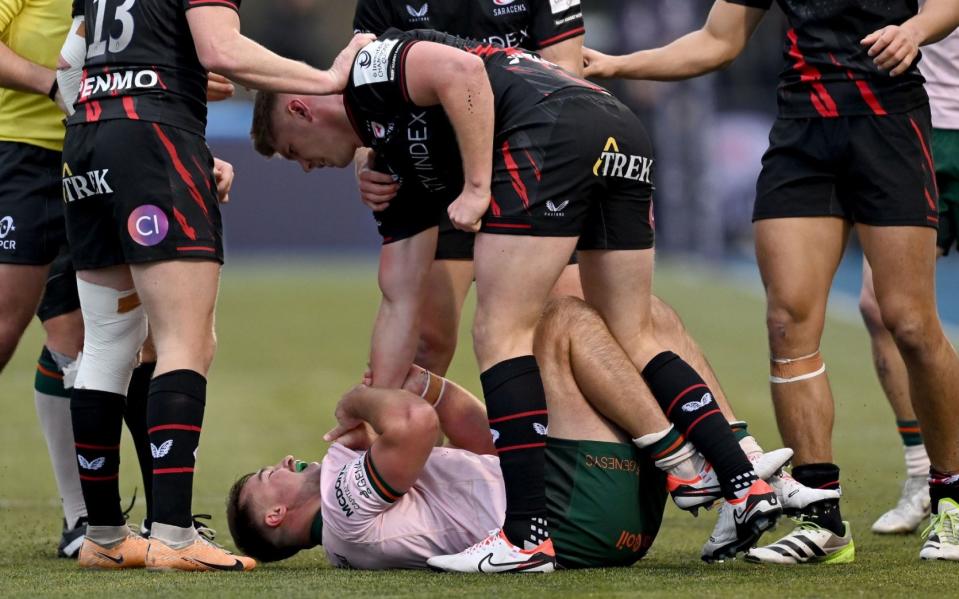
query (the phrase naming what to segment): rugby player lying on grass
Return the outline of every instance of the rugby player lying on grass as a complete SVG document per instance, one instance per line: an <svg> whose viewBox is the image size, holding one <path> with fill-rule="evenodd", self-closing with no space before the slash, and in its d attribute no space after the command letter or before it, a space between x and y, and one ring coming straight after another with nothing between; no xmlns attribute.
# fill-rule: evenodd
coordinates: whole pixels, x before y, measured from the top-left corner
<svg viewBox="0 0 959 599"><path fill-rule="evenodd" d="M501 526L506 506L503 484L485 408L478 399L454 383L413 366L401 390L357 386L344 396L336 408L337 426L323 437L333 443L323 461L306 464L290 457L237 480L228 499L228 524L238 548L264 562L285 559L304 549L323 544L332 566L368 569L446 567L443 556ZM520 550L501 535L474 548L490 556L479 559L479 571L552 571L555 563L563 567L628 566L645 555L660 528L667 487L676 490L704 469L701 456L672 427L655 401L634 391L643 381L596 311L580 300L568 298L551 302L536 330L535 356L543 371L551 425L546 446L546 492L552 540L537 550ZM778 469L792 452L779 450L756 462L756 472L768 479L786 509L794 509L836 493L804 488ZM718 554L725 544L739 542L731 510L720 511L720 523L708 545ZM450 441L447 447L433 447L440 429ZM674 493L678 505L689 498Z"/></svg>

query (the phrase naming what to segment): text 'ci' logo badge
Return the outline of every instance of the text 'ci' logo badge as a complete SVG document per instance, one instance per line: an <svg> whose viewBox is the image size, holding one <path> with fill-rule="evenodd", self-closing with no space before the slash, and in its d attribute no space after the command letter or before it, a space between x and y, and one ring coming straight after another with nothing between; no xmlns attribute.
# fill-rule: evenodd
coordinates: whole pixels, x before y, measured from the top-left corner
<svg viewBox="0 0 959 599"><path fill-rule="evenodd" d="M158 244L164 240L169 228L169 222L165 213L158 207L154 205L142 205L133 210L128 219L128 233L133 240L140 245L150 247Z"/></svg>

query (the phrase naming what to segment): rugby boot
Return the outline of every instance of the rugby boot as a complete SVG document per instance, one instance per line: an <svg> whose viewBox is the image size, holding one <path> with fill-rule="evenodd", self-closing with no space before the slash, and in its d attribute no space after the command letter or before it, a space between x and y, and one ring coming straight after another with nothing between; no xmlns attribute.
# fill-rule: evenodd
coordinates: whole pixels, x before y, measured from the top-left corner
<svg viewBox="0 0 959 599"><path fill-rule="evenodd" d="M196 572L219 571L248 571L254 569L257 561L248 557L235 555L202 537L198 537L182 548L177 549L154 537L150 539L146 559L146 566L149 571L192 571Z"/></svg>
<svg viewBox="0 0 959 599"><path fill-rule="evenodd" d="M920 552L920 558L924 560L944 560L959 561L959 503L952 499L944 498L939 501L937 514L932 515L930 524L922 534L926 539Z"/></svg>
<svg viewBox="0 0 959 599"><path fill-rule="evenodd" d="M667 473L667 488L677 506L696 515L700 507L709 507L716 501L722 498L722 493L716 473L709 464L705 462L701 456L697 455L692 459L700 461L700 472L695 478L684 480ZM777 475L792 457L793 451L789 448L781 448L776 450L750 456L754 471L758 479L765 480Z"/></svg>
<svg viewBox="0 0 959 599"><path fill-rule="evenodd" d="M130 534L120 541L106 546L96 543L88 538L85 539L81 547L78 558L78 565L82 568L110 570L119 569L144 568L148 545L148 541L130 530Z"/></svg>
<svg viewBox="0 0 959 599"><path fill-rule="evenodd" d="M773 527L783 512L773 489L764 481L757 479L743 497L725 502L720 508L717 523L709 539L703 548L701 556L704 561L712 563L735 558L737 554L754 546L763 533Z"/></svg>
<svg viewBox="0 0 959 599"><path fill-rule="evenodd" d="M838 490L816 489L803 485L797 481L788 473L783 471L767 479L769 483L775 492L785 514L790 515L798 515L800 511L809 505L824 500L840 499L841 494Z"/></svg>
<svg viewBox="0 0 959 599"><path fill-rule="evenodd" d="M900 497L895 507L881 515L872 526L872 532L880 534L908 534L914 532L919 526L930 514L931 510L928 480L926 475L906 477Z"/></svg>
<svg viewBox="0 0 959 599"><path fill-rule="evenodd" d="M845 534L840 536L808 519L801 516L793 519L797 526L789 534L772 544L751 549L745 556L745 560L754 563L767 563L787 565L806 563L840 564L853 562L855 558L855 548L849 523L844 521Z"/></svg>
<svg viewBox="0 0 959 599"><path fill-rule="evenodd" d="M87 518L81 517L73 528L67 528L67 524L65 518L63 521L63 528L61 538L57 551L57 557L77 559L85 537L87 525Z"/></svg>
<svg viewBox="0 0 959 599"><path fill-rule="evenodd" d="M459 553L429 558L426 564L435 571L474 573L549 573L555 570L555 552L553 548L552 541L548 539L536 547L528 550L521 549L509 541L501 529L490 531L488 537Z"/></svg>

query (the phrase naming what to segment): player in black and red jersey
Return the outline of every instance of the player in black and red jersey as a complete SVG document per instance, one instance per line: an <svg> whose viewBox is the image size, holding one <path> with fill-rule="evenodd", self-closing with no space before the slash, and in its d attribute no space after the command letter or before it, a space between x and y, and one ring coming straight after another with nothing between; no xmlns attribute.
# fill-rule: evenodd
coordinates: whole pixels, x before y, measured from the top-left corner
<svg viewBox="0 0 959 599"><path fill-rule="evenodd" d="M506 47L521 47L537 51L541 56L575 74L581 74L584 25L580 0L517 0L501 3L483 0L358 0L353 24L355 31L380 35L390 28L403 30L431 29ZM473 279L473 234L455 229L446 218L441 224L435 261L429 274L429 294L421 310L420 342L416 362L436 373L445 374L455 352L462 308ZM357 152L355 163L362 200L373 210L382 210L398 195L416 193L412 185L402 188L387 174L374 169L371 149L363 148ZM582 295L577 267L566 268L554 291L554 295Z"/></svg>
<svg viewBox="0 0 959 599"><path fill-rule="evenodd" d="M160 570L249 570L254 560L233 556L200 538L192 525L191 508L193 475L206 397L206 374L214 353L213 315L223 251L218 199L223 200L229 189L217 189L212 158L205 143L207 69L215 70L249 87L322 94L342 90L353 55L368 39L359 35L328 72L277 56L239 34L239 0L89 0L84 3L86 50L75 113L69 120L63 158L63 183L68 235L72 249L85 328L85 341L71 407L81 481L90 523L79 561L82 567L105 568L147 567ZM150 388L146 416L153 463L153 522L149 542L128 531L118 501L119 442L124 400L139 347L145 336L148 317L157 352L157 364Z"/></svg>
<svg viewBox="0 0 959 599"><path fill-rule="evenodd" d="M754 215L757 258L766 289L773 400L784 441L796 450L795 479L812 487L839 488L839 469L832 461L833 400L819 349L830 285L853 225L873 269L876 294L882 317L905 361L911 395L932 464L929 482L934 513L944 506L921 553L923 558L957 559L959 542L950 522L959 522L959 360L944 334L936 312L934 283L938 194L929 143L931 130L928 101L916 63L920 46L941 39L959 24L959 4L951 0L928 0L920 13L917 0L810 2L778 0L790 23L784 46L785 67L779 86L779 117L773 127L758 184ZM715 3L704 27L664 47L615 58L587 50L588 75L670 80L688 78L718 69L732 61L741 51L773 0L720 0ZM840 516L838 501L828 501L804 511L799 527L779 542L750 552L746 559L777 563L853 561L854 548L849 527Z"/></svg>
<svg viewBox="0 0 959 599"><path fill-rule="evenodd" d="M400 32L392 29L358 53L343 99L260 93L254 111L253 138L258 151L298 161L306 168L349 165L358 146L372 147L391 174L432 191L392 203L377 216L383 241L379 277L383 297L373 335L371 355L372 381L375 386L399 387L413 359L417 340L417 311L436 246L437 227L445 210L458 229L478 231L475 260L478 304L473 333L485 399L506 487L507 509L503 535L494 535L485 542L525 544L532 549L547 542L543 463L550 464L542 381L532 352L533 332L551 289L574 249L578 249L586 298L599 310L666 413L715 466L716 485L736 508L732 539L717 549L717 557L728 556L752 542L782 511L771 489L757 478L706 384L682 358L664 348L650 330L650 288L653 236L651 223L652 151L640 121L606 91L523 51L492 46L429 31ZM471 549L435 565L444 569L478 571L483 553ZM636 439L644 447L666 439L667 430Z"/></svg>

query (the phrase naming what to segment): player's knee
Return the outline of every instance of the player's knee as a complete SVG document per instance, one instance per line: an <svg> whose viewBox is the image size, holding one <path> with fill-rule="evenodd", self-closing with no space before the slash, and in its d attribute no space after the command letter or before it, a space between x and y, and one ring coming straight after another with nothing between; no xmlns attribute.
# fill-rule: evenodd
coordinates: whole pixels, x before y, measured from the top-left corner
<svg viewBox="0 0 959 599"><path fill-rule="evenodd" d="M78 280L78 290L81 300L85 338L75 388L90 389L125 395L136 363L137 352L146 337L147 331L146 315L134 290L120 291Z"/></svg>
<svg viewBox="0 0 959 599"><path fill-rule="evenodd" d="M657 296L652 295L650 306L651 317L656 331L668 331L680 333L685 332L685 327L681 319L675 310Z"/></svg>
<svg viewBox="0 0 959 599"><path fill-rule="evenodd" d="M938 323L936 316L924 314L919 310L914 310L906 308L893 308L883 311L882 322L892 335L901 352L922 355L927 355L931 346L939 341L941 336L937 333Z"/></svg>
<svg viewBox="0 0 959 599"><path fill-rule="evenodd" d="M859 303L859 307L860 313L867 328L871 332L881 330L885 328L879 306L873 291L871 287L863 286L860 294Z"/></svg>
<svg viewBox="0 0 959 599"><path fill-rule="evenodd" d="M770 348L775 356L784 352L787 354L797 349L808 346L814 349L819 345L818 333L819 327L813 325L811 310L800 304L779 304L777 305L770 305L767 311L767 329Z"/></svg>
<svg viewBox="0 0 959 599"><path fill-rule="evenodd" d="M61 353L74 355L82 349L83 343L83 321L80 309L45 320L43 326L46 333L46 346L52 348L60 348Z"/></svg>

